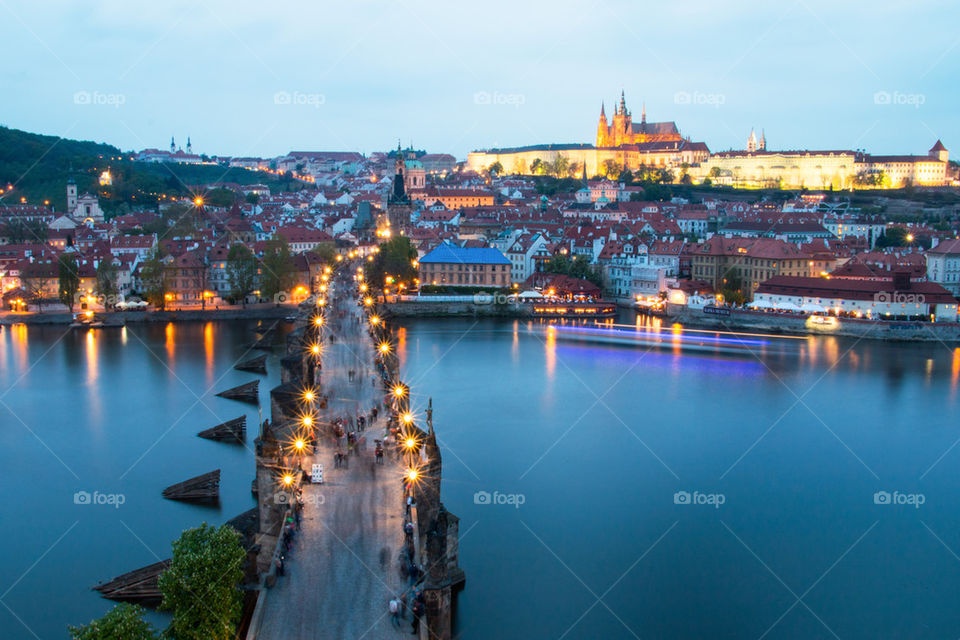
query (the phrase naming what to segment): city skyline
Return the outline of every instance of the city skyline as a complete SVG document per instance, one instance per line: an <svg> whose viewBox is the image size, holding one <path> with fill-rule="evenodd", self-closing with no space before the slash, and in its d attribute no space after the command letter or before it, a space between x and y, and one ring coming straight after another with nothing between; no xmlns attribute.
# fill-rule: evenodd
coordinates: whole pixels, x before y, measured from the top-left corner
<svg viewBox="0 0 960 640"><path fill-rule="evenodd" d="M463 16L431 3L357 4L323 11L306 6L297 21L222 5L169 4L141 9L106 3L80 8L61 3L59 11L14 2L0 7L12 27L4 47L9 57L23 61L0 74L16 100L7 105L2 125L32 132L106 142L127 150L168 147L171 134L183 145L190 135L195 152L216 155L273 157L293 149L386 150L396 141L463 159L473 149L552 143L593 142L601 101L611 109L623 89L635 114L644 104L651 121L675 121L686 136L706 142L712 152L743 148L751 129L764 130L771 149L866 149L878 153L924 153L939 137L948 148L956 145L957 131L949 116L957 96L950 80L958 66L951 54L959 42L947 26L959 10L943 2L925 2L921 11L887 3L865 10L811 2L734 9L709 5L636 9L627 4L601 1L587 8L572 5L492 6L479 15Z"/></svg>

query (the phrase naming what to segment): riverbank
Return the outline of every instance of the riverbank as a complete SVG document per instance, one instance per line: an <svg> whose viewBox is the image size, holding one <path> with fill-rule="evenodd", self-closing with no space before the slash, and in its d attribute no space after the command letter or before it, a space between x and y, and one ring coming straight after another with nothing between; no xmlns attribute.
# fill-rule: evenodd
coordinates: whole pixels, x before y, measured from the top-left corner
<svg viewBox="0 0 960 640"><path fill-rule="evenodd" d="M286 317L296 312L296 305L283 305L265 304L242 307L144 311L127 311L95 312L101 317L111 324L162 322L184 322L222 320L277 319ZM52 325L69 324L73 322L73 314L65 311L53 311L51 312L7 312L0 314L0 325L26 324L31 325Z"/></svg>
<svg viewBox="0 0 960 640"><path fill-rule="evenodd" d="M822 324L812 320L812 316L801 316L734 309L709 307L693 309L685 306L667 304L666 317L671 322L685 326L711 328L727 330L746 330L799 335L832 335L891 341L960 342L960 323L942 322L887 321L847 318L825 318Z"/></svg>

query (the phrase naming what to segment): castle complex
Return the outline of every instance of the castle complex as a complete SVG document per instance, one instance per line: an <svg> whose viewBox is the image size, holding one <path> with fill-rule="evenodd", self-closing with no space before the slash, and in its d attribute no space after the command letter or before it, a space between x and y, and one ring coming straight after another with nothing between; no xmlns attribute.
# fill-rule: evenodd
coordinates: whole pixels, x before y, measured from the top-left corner
<svg viewBox="0 0 960 640"><path fill-rule="evenodd" d="M924 155L873 155L855 149L768 151L764 130L758 137L752 129L743 150L733 150L712 154L705 143L692 141L682 135L674 122L647 122L645 105L641 110L640 123L635 123L622 92L610 119L602 103L594 144L550 144L476 151L468 154L467 169L482 172L498 161L505 172L520 174L536 173L536 167L550 167L561 157L566 159L571 177L583 174L616 176L623 167L635 171L641 167L669 169L678 181L684 173L695 183L708 182L751 188L764 187L830 189L875 188L898 188L910 185L925 186L940 186L952 184L958 179L956 163L950 164L947 148L939 141Z"/></svg>

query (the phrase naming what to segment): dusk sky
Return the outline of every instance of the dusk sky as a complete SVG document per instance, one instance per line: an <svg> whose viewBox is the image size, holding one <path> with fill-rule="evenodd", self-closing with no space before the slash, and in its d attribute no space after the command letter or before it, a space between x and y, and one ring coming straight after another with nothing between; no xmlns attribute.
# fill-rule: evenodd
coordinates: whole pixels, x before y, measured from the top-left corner
<svg viewBox="0 0 960 640"><path fill-rule="evenodd" d="M765 130L769 149L865 149L877 153L925 153L939 137L950 150L960 145L957 114L960 7L954 2L655 2L499 2L467 3L396 1L327 3L159 2L47 2L0 0L5 65L0 71L5 96L0 124L33 132L108 142L127 150L168 146L172 134L181 145L189 135L198 154L275 156L293 149L378 151L403 143L464 158L471 149L555 142L594 142L601 99L609 116L622 87L636 122L645 101L649 121L675 120L683 134L717 151L743 147L752 127Z"/></svg>

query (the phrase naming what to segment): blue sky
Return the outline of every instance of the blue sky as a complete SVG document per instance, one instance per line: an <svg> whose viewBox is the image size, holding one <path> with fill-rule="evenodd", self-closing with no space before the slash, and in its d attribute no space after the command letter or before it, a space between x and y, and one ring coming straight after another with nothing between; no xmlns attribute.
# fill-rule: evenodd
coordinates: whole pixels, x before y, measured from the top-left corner
<svg viewBox="0 0 960 640"><path fill-rule="evenodd" d="M949 1L885 2L690 2L430 2L381 0L334 3L247 3L238 1L80 2L0 0L3 103L0 124L35 132L108 142L127 149L168 146L171 134L181 143L190 134L197 153L274 156L293 149L379 151L396 145L397 138L433 152L450 152L462 159L470 149L552 142L593 142L601 99L611 108L622 87L637 120L644 101L649 120L675 120L684 134L707 143L713 151L743 147L751 127L765 128L769 148L863 148L876 153L924 153L939 136L950 150L960 145L957 121L960 5Z"/></svg>

